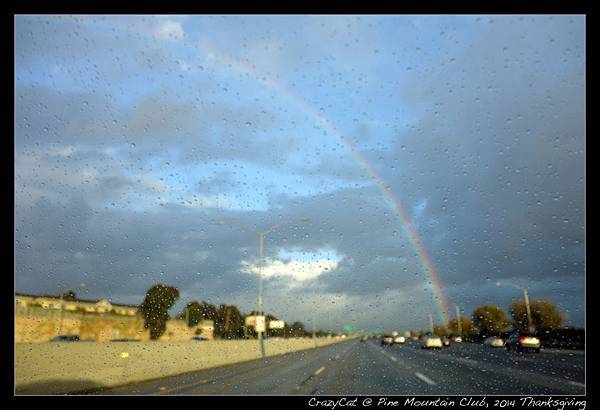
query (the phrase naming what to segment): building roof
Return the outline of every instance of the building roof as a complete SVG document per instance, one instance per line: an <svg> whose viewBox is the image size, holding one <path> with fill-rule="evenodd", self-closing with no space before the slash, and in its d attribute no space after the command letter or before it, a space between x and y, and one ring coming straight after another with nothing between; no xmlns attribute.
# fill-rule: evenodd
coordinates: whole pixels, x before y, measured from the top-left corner
<svg viewBox="0 0 600 410"><path fill-rule="evenodd" d="M45 294L36 295L21 293L15 293L15 297L20 296L35 298L42 298L59 299L61 296L53 295L43 295ZM77 302L90 303L95 304L103 300L109 300L107 299L103 299L93 300L77 298L71 302ZM121 303L117 303L109 301L111 305L121 307L125 307L138 308L138 305L126 304Z"/></svg>

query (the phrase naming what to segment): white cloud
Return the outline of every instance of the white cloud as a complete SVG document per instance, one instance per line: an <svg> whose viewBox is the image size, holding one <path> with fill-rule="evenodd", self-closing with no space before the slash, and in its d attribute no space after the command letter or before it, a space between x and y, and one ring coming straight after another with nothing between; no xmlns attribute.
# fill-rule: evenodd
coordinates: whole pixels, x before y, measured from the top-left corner
<svg viewBox="0 0 600 410"><path fill-rule="evenodd" d="M276 260L267 259L263 268L263 273L264 277L278 277L287 276L292 278L296 281L301 282L316 278L324 272L336 269L338 265L338 261L325 259L310 261L300 261L294 260L287 262ZM248 272L258 273L258 266L244 261L241 263L246 266L241 271Z"/></svg>
<svg viewBox="0 0 600 410"><path fill-rule="evenodd" d="M167 20L169 21L162 22L158 27L156 31L156 35L161 38L172 41L182 40L184 36L184 32L180 23L172 20Z"/></svg>

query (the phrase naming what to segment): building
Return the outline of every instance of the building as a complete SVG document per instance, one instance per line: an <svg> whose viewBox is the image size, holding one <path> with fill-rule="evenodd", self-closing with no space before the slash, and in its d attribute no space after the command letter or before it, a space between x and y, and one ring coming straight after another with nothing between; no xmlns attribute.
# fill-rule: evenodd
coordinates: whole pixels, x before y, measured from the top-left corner
<svg viewBox="0 0 600 410"><path fill-rule="evenodd" d="M15 294L15 301L16 307L22 309L39 308L51 310L61 310L61 308L66 311L104 314L109 313L126 316L136 316L138 307L134 305L122 304L114 304L105 299L97 300L86 300L82 299L72 300L62 300L57 296L39 295Z"/></svg>
<svg viewBox="0 0 600 410"><path fill-rule="evenodd" d="M149 340L149 330L144 327L144 320L136 305L119 304L111 303L108 299L92 300L62 300L57 296L39 295L15 294L15 343L30 343L47 342L56 336L67 334L77 335L86 340L93 340L99 342L107 342L113 339L135 339L143 341ZM191 341L192 337L199 336L209 339L214 339L214 322L207 320L201 321L198 325L190 327L182 319L172 319L167 322L167 330L158 340L174 342Z"/></svg>

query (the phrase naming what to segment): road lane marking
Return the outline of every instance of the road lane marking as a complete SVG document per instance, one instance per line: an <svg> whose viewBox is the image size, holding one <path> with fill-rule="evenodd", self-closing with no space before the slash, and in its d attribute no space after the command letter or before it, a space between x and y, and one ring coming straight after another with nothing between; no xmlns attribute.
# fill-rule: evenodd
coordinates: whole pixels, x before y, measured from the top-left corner
<svg viewBox="0 0 600 410"><path fill-rule="evenodd" d="M392 361L397 362L397 358L393 356L389 356L389 357Z"/></svg>
<svg viewBox="0 0 600 410"><path fill-rule="evenodd" d="M432 380L430 379L426 376L421 373L417 372L415 372L415 376L417 377L426 383L430 385L436 385L436 383Z"/></svg>
<svg viewBox="0 0 600 410"><path fill-rule="evenodd" d="M585 384L583 383L581 383L573 381L569 381L569 384L580 387L585 387Z"/></svg>
<svg viewBox="0 0 600 410"><path fill-rule="evenodd" d="M472 359L458 357L454 360L458 360L457 361L472 365L473 366L479 366L480 364L481 363L477 361Z"/></svg>
<svg viewBox="0 0 600 410"><path fill-rule="evenodd" d="M580 356L578 355L584 356L585 354L585 350L566 350L547 348L542 348L541 351L542 353L559 354L567 355L572 356Z"/></svg>
<svg viewBox="0 0 600 410"><path fill-rule="evenodd" d="M515 379L551 388L555 388L562 384L564 385L565 380L554 377L541 373L536 373L519 369L516 371L514 367L509 367L497 366L490 363L483 362L461 357L457 357L449 355L439 355L438 358L451 362L459 362L483 372L489 372L502 374ZM586 385L569 383L573 386L582 387ZM514 364L518 364L519 360L514 360Z"/></svg>
<svg viewBox="0 0 600 410"><path fill-rule="evenodd" d="M315 376L319 374L324 370L325 370L325 366L323 366L317 370L314 374Z"/></svg>

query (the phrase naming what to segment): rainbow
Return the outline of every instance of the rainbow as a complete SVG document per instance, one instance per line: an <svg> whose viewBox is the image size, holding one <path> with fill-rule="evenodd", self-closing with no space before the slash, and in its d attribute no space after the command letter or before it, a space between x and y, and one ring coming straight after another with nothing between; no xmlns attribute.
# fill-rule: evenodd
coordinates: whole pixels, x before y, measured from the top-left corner
<svg viewBox="0 0 600 410"><path fill-rule="evenodd" d="M397 216L409 242L416 253L417 259L421 269L426 276L427 282L433 294L438 315L443 324L447 323L448 302L443 290L443 286L432 260L403 207L388 186L363 154L346 138L337 130L333 123L291 90L259 73L255 68L246 63L241 62L225 55L209 47L201 47L200 51L207 56L252 77L298 105L304 112L318 121L325 131L334 136L344 145L348 148L352 155L374 182L386 200Z"/></svg>

